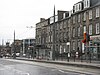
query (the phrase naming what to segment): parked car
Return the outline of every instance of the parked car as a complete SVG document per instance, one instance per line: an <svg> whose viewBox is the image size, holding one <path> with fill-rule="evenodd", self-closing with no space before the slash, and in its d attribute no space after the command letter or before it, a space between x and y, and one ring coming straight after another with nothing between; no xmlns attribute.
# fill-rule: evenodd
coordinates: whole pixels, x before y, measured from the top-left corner
<svg viewBox="0 0 100 75"><path fill-rule="evenodd" d="M23 54L23 57L26 57L26 54Z"/></svg>
<svg viewBox="0 0 100 75"><path fill-rule="evenodd" d="M8 53L6 55L6 57L10 58L8 57L12 56Z"/></svg>
<svg viewBox="0 0 100 75"><path fill-rule="evenodd" d="M20 53L16 53L16 56L19 57L20 55Z"/></svg>
<svg viewBox="0 0 100 75"><path fill-rule="evenodd" d="M0 54L0 58L3 58L3 56L4 55Z"/></svg>

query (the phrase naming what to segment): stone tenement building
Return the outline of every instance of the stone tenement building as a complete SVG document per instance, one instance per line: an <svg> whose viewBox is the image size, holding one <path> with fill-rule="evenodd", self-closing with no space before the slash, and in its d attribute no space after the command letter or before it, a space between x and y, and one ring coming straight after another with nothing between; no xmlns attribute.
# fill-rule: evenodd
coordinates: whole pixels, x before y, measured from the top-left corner
<svg viewBox="0 0 100 75"><path fill-rule="evenodd" d="M73 9L70 11L58 11L57 15L55 15L55 9L54 11L54 15L51 17L47 19L41 18L40 22L36 24L36 45L43 45L47 47L39 50L37 53L39 54L39 57L55 59L57 59L62 56L63 58L65 53L66 58L68 53L72 54L71 55L70 57L73 57L76 52L78 52L78 57L89 57L89 54L91 54L91 58L93 59L100 60L100 0L83 0L73 5ZM88 44L85 44L81 41L84 39L83 35L85 32L90 35L90 40ZM49 49L46 49L47 48Z"/></svg>

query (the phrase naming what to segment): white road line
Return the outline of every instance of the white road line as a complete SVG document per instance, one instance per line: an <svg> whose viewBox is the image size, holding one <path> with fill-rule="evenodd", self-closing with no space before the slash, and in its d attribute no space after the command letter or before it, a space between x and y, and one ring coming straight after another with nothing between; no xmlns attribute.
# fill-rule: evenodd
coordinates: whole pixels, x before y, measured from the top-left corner
<svg viewBox="0 0 100 75"><path fill-rule="evenodd" d="M63 73L70 74L72 74L75 75L80 73L76 73L71 72L73 73L69 72L66 72L62 70L57 70ZM84 75L83 73L82 75ZM80 75L81 75L82 74L80 74Z"/></svg>
<svg viewBox="0 0 100 75"><path fill-rule="evenodd" d="M62 70L57 70L63 73L66 73Z"/></svg>
<svg viewBox="0 0 100 75"><path fill-rule="evenodd" d="M63 73L70 74L72 74L72 73L63 71L64 70L57 70ZM74 72L73 75L74 74L75 74Z"/></svg>
<svg viewBox="0 0 100 75"><path fill-rule="evenodd" d="M21 75L29 75L29 73L21 73Z"/></svg>

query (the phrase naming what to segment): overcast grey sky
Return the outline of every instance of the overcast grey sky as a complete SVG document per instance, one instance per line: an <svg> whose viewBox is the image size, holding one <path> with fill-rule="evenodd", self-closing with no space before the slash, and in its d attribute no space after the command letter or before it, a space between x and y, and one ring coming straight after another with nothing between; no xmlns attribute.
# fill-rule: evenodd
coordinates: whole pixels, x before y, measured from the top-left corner
<svg viewBox="0 0 100 75"><path fill-rule="evenodd" d="M0 0L0 43L1 45L1 40L4 39L5 41L9 41L13 40L13 34L15 29L16 33L16 39L19 39L32 38L32 37L35 38L35 28L29 29L30 28L26 28L26 26L31 26L35 27L35 24L39 22L40 20L40 18L48 18L53 15L54 4L55 6L56 11L59 10L63 10L67 11L71 10L74 4L82 0Z"/></svg>

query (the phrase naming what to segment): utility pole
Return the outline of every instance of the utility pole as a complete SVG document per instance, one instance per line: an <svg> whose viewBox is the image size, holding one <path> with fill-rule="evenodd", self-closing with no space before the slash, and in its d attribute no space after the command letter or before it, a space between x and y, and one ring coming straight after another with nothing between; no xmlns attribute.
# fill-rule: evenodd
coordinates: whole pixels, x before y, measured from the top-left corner
<svg viewBox="0 0 100 75"><path fill-rule="evenodd" d="M14 50L13 59L16 59L16 53L15 42L15 29L14 32Z"/></svg>

